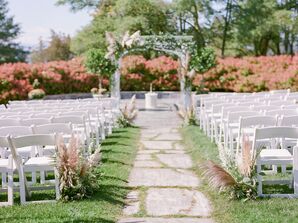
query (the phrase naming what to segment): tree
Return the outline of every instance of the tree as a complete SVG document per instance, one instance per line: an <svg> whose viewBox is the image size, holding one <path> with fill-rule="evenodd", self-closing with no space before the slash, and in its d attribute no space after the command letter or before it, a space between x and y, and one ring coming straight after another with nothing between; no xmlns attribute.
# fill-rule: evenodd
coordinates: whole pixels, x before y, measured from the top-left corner
<svg viewBox="0 0 298 223"><path fill-rule="evenodd" d="M0 0L0 63L12 62L25 61L27 53L20 45L14 42L15 38L20 34L20 26L14 22L14 18L7 15L8 11L7 7L8 3L4 0Z"/></svg>
<svg viewBox="0 0 298 223"><path fill-rule="evenodd" d="M166 4L158 0L105 0L100 3L94 15L93 21L82 29L74 38L71 44L71 49L77 54L81 54L92 48L99 48L103 49L106 47L105 38L105 32L108 31L120 36L127 31L133 32L140 30L143 35L150 35L171 32L175 30L175 28L168 18L166 13L167 9Z"/></svg>
<svg viewBox="0 0 298 223"><path fill-rule="evenodd" d="M238 6L241 6L237 9L235 23L236 21L235 30L235 37L240 49L245 50L244 53L251 52L256 56L263 55L267 55L270 49L273 54L281 54L280 45L283 33L282 31L283 27L287 26L289 22L289 11L279 7L278 1L274 0L251 0L249 1L245 1Z"/></svg>
<svg viewBox="0 0 298 223"><path fill-rule="evenodd" d="M212 13L212 9L210 5L210 1L208 0L201 0L203 1L195 0L174 0L173 2L174 6L174 10L180 27L179 30L186 33L194 35L193 36L195 41L196 41L198 48L202 48L206 45L206 41L204 31L204 27L200 24L202 20L208 20L208 16Z"/></svg>
<svg viewBox="0 0 298 223"><path fill-rule="evenodd" d="M99 49L91 49L87 51L85 58L85 66L89 72L93 74L97 74L99 79L99 89L103 88L102 87L102 82L103 78L107 78L110 79L110 76L115 72L116 68L111 61L105 57L105 52Z"/></svg>
<svg viewBox="0 0 298 223"><path fill-rule="evenodd" d="M64 34L59 34L52 30L51 33L51 37L48 48L47 46L46 48L44 42L40 40L38 49L32 52L31 57L31 61L34 63L40 62L44 62L60 60L68 60L72 58L72 53L70 49L70 45L71 39L70 37Z"/></svg>
<svg viewBox="0 0 298 223"><path fill-rule="evenodd" d="M71 9L71 10L76 11L81 10L87 8L95 8L99 5L101 1L99 0L58 0L56 4L59 5L66 5L66 4L70 5Z"/></svg>

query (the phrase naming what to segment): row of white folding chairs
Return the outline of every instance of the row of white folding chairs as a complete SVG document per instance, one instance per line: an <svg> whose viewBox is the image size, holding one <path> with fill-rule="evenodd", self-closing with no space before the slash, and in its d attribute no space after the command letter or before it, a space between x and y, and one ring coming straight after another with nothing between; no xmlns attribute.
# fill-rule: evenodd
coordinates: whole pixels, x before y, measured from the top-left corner
<svg viewBox="0 0 298 223"><path fill-rule="evenodd" d="M70 123L73 125L73 129L77 132L76 133L80 135L86 146L87 147L90 145L91 141L90 135L91 136L93 132L91 129L90 125L89 125L85 115L79 112L80 113L59 114L51 113L47 113L41 114L39 117L38 115L32 118L26 119L16 118L15 116L15 119L9 118L0 118L0 126L4 127L5 126L19 125L38 124L47 123L45 122L54 123ZM101 131L99 129L95 129L94 131L99 130L97 131Z"/></svg>
<svg viewBox="0 0 298 223"><path fill-rule="evenodd" d="M110 112L105 112L105 114L101 114L103 113L97 109L93 107L76 107L78 108L66 109L59 109L47 110L47 112L40 113L39 111L27 111L21 112L19 111L15 113L10 111L9 112L1 113L0 114L2 118L12 118L27 119L28 117L35 118L49 118L52 116L66 116L70 115L73 116L82 115L86 116L86 124L96 134L97 144L99 143L99 137L104 140L106 132L107 134L111 133L114 122L113 118Z"/></svg>
<svg viewBox="0 0 298 223"><path fill-rule="evenodd" d="M81 99L61 100L42 100L22 101L10 101L8 105L6 106L9 108L15 108L24 106L29 107L38 107L48 105L56 105L60 106L65 105L71 105L86 104L99 105L104 107L107 109L115 109L119 106L116 104L118 103L116 99L112 98L106 98L104 99L99 99L101 100L95 99Z"/></svg>
<svg viewBox="0 0 298 223"><path fill-rule="evenodd" d="M235 137L238 131L238 128L240 124L240 117L259 116L275 116L278 122L283 116L294 116L298 115L298 110L286 110L278 109L280 110L258 111L250 110L245 107L238 107L236 106L234 107L223 108L222 116L218 119L213 119L212 122L213 123L212 128L212 133L215 132L215 141L219 144L221 144L223 138L223 145L226 149L228 147L232 150Z"/></svg>
<svg viewBox="0 0 298 223"><path fill-rule="evenodd" d="M268 115L293 115L297 114L297 110L293 109L278 109L278 106L262 106L257 105L251 106L233 106L231 107L229 103L223 103L225 104L220 104L212 105L212 109L206 112L210 112L208 114L204 113L201 117L202 120L203 118L203 128L208 136L210 136L213 140L215 137L215 141L219 142L219 136L218 132L220 128L220 133L224 133L224 139L228 139L227 138L228 135L225 134L227 129L223 124L228 121L228 113L234 111L249 111L247 115L253 115L254 111L256 116L259 113L264 113ZM233 116L229 117L232 118ZM273 109L275 110L270 110Z"/></svg>
<svg viewBox="0 0 298 223"><path fill-rule="evenodd" d="M253 126L257 127L258 126L274 126L278 125L287 126L289 125L289 121L290 119L293 123L297 123L298 119L298 112L296 111L290 110L286 112L288 113L283 113L279 115L274 111L266 115L249 111L232 112L229 114L228 121L224 124L223 128L224 128L223 134L224 142L223 147L233 156L236 150L235 143L237 143L237 153L239 150L239 144L243 141L239 138L243 128L247 128L248 125L252 125L251 126L250 130L253 130Z"/></svg>
<svg viewBox="0 0 298 223"><path fill-rule="evenodd" d="M278 117L280 116L273 116L263 115L247 117L240 117L238 130L237 135L237 139L236 143L237 143L236 155L241 154L242 152L242 146L243 140L247 137L248 140L251 140L253 135L253 129L259 127L272 127L276 126L289 127L298 127L298 114L294 115L284 116ZM284 140L281 144L282 148L292 148L295 144L290 140Z"/></svg>
<svg viewBox="0 0 298 223"><path fill-rule="evenodd" d="M222 99L212 99L201 103L199 118L200 120L200 125L203 130L210 136L210 127L211 122L209 117L213 117L215 115L219 115L216 113L220 113L221 107L225 105L229 106L229 104L234 104L238 106L245 106L257 111L259 111L264 110L262 111L271 110L277 110L281 108L286 109L297 109L298 105L294 104L296 102L292 101L279 101L275 103L271 103L271 105L267 105L266 103L260 102L250 101L242 102L236 101L232 102L228 100Z"/></svg>
<svg viewBox="0 0 298 223"><path fill-rule="evenodd" d="M103 106L85 105L79 105L77 106L71 105L68 107L51 107L53 106L47 107L42 107L37 109L31 110L27 108L22 108L7 110L4 112L0 113L0 115L10 115L8 116L21 114L24 115L29 115L33 116L34 113L39 113L40 111L44 111L56 113L72 112L79 111L86 112L87 109L88 114L89 112L87 119L91 119L91 116L95 116L95 118L93 117L94 120L97 116L97 119L101 120L102 123L106 123L107 124L109 128L109 132L111 132L111 128L114 124L118 114L113 112L112 110L104 110Z"/></svg>
<svg viewBox="0 0 298 223"><path fill-rule="evenodd" d="M54 184L56 199L59 199L60 195L59 190L59 179L58 172L56 168L55 159L47 156L41 156L31 157L27 160L23 162L22 156L20 156L19 151L21 148L28 147L33 147L37 146L42 149L45 146L51 146L57 148L58 144L57 135L55 134L35 134L37 135L30 134L30 135L12 137L14 136L0 136L0 147L4 148L8 148L11 154L8 158L0 158L0 170L1 174L7 176L8 180L7 186L6 190L7 190L8 202L0 202L1 205L12 205L14 200L13 193L14 195L14 189L16 189L16 185L14 181L14 173L17 173L19 178L18 186L20 194L20 200L21 204L27 204L27 198L30 197L30 189L44 190L53 189L48 184ZM54 182L48 180L47 186L37 187L32 186L36 184L29 184L26 179L27 174L39 172L44 174L45 170L47 172L54 172ZM4 187L1 191L5 191Z"/></svg>
<svg viewBox="0 0 298 223"><path fill-rule="evenodd" d="M45 123L45 118L43 121L44 124L41 124L41 122L36 123L29 126L16 125L19 123L15 123L15 125L6 126L4 127L0 127L0 136L5 136L9 135L14 137L26 135L37 134L61 134L65 140L66 144L72 135L76 135L78 137L83 138L73 129L73 125L70 123ZM30 157L34 157L40 155L39 151L34 148L26 147L19 151L21 155L24 160L28 160ZM45 149L45 152L42 154L48 156L53 156L55 152L51 147ZM7 153L6 149L5 148L1 148L1 158L7 158L10 153Z"/></svg>

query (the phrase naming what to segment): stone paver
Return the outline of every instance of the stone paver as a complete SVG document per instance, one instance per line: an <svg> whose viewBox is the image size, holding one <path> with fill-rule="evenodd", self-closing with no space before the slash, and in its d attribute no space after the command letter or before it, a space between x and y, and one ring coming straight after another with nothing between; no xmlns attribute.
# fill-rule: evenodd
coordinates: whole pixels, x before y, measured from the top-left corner
<svg viewBox="0 0 298 223"><path fill-rule="evenodd" d="M136 160L139 161L152 160L152 155L150 154L139 154L136 156Z"/></svg>
<svg viewBox="0 0 298 223"><path fill-rule="evenodd" d="M134 166L137 167L150 167L155 168L162 167L162 164L156 161L149 161L146 160L142 161L135 161Z"/></svg>
<svg viewBox="0 0 298 223"><path fill-rule="evenodd" d="M163 163L170 167L177 168L184 168L189 169L187 168L192 168L192 161L189 155L183 154L178 154L180 155L174 154L156 154L157 158Z"/></svg>
<svg viewBox="0 0 298 223"><path fill-rule="evenodd" d="M124 215L130 216L138 213L140 209L140 202L138 198L139 196L139 192L137 191L132 191L127 195L126 204L123 210Z"/></svg>
<svg viewBox="0 0 298 223"><path fill-rule="evenodd" d="M153 188L148 190L146 201L146 209L148 214L154 216L176 215L197 216L206 217L210 215L211 210L209 202L207 198L200 192L196 190L192 190L175 188Z"/></svg>
<svg viewBox="0 0 298 223"><path fill-rule="evenodd" d="M171 154L184 154L187 153L183 150L164 150L164 153Z"/></svg>
<svg viewBox="0 0 298 223"><path fill-rule="evenodd" d="M140 150L139 149L138 154L149 154L160 153L160 150Z"/></svg>
<svg viewBox="0 0 298 223"><path fill-rule="evenodd" d="M189 187L195 187L199 186L200 181L194 173L190 171L180 172L171 169L161 168L163 169L155 168L157 169L147 168L133 168L130 175L129 182L129 186L135 187L142 186L167 186L174 187L172 186Z"/></svg>
<svg viewBox="0 0 298 223"><path fill-rule="evenodd" d="M212 219L206 218L127 218L119 221L118 223L215 223Z"/></svg>
<svg viewBox="0 0 298 223"><path fill-rule="evenodd" d="M181 144L182 138L179 131L182 122L178 117L176 112L166 111L140 111L135 124L141 127L140 148L137 154L133 169L130 174L128 185L134 188L134 192L142 190L142 195L136 194L130 194L131 199L127 199L127 204L123 211L124 217L117 222L119 223L215 223L209 216L212 210L211 206L207 198L198 189L200 181L196 174L191 169L193 165L191 158L186 152L184 146Z"/></svg>
<svg viewBox="0 0 298 223"><path fill-rule="evenodd" d="M173 142L169 141L142 141L142 143L146 149L150 149L157 150L157 149L161 150L165 150L174 149L173 146Z"/></svg>
<svg viewBox="0 0 298 223"><path fill-rule="evenodd" d="M165 134L160 134L156 137L153 139L156 140L173 141L178 141L182 140L182 138L180 134L178 133L163 133Z"/></svg>

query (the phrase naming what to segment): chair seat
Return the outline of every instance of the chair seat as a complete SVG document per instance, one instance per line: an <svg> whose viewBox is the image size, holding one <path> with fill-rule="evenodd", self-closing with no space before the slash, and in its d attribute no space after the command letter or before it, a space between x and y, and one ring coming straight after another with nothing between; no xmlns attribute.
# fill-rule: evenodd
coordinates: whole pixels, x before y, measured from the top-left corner
<svg viewBox="0 0 298 223"><path fill-rule="evenodd" d="M292 164L293 160L293 158L291 154L288 150L284 149L262 149L257 160L257 164L261 165L262 164L274 164L278 165L279 164Z"/></svg>
<svg viewBox="0 0 298 223"><path fill-rule="evenodd" d="M21 157L23 157L27 158L31 156L32 151L36 152L35 151L32 147L28 146L30 147L26 147L18 148L18 152L20 156L21 154ZM9 149L7 152L6 150L6 156L9 156L11 153Z"/></svg>
<svg viewBox="0 0 298 223"><path fill-rule="evenodd" d="M33 157L28 160L24 165L25 169L27 167L38 167L36 168L40 167L49 166L54 166L55 164L55 162L53 158L51 157L46 157L42 156L44 157Z"/></svg>
<svg viewBox="0 0 298 223"><path fill-rule="evenodd" d="M7 168L9 163L9 160L7 159L0 159L0 168Z"/></svg>

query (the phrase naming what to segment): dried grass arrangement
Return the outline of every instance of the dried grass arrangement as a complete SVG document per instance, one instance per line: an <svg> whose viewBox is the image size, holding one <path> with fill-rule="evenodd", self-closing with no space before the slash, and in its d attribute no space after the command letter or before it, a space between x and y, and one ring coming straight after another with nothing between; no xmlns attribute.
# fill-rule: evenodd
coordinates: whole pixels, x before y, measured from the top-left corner
<svg viewBox="0 0 298 223"><path fill-rule="evenodd" d="M190 107L186 109L179 107L178 108L178 112L179 118L180 116L183 120L185 125L197 125L196 116L196 114L194 106L190 106Z"/></svg>
<svg viewBox="0 0 298 223"><path fill-rule="evenodd" d="M90 196L98 186L98 183L97 183L99 175L95 172L95 168L100 164L101 158L101 154L99 150L97 150L88 158L83 158L81 151L81 145L78 139L73 135L67 147L63 141L62 137L60 137L60 142L58 147L57 160L57 167L59 174L61 200L65 201L82 199Z"/></svg>
<svg viewBox="0 0 298 223"><path fill-rule="evenodd" d="M210 187L221 192L225 192L229 193L230 197L234 199L249 200L256 199L257 195L255 173L255 158L252 157L251 152L251 143L246 135L243 139L242 153L238 157L236 162L229 162L229 164L223 167L211 161L208 161L200 165L204 179L206 179Z"/></svg>
<svg viewBox="0 0 298 223"><path fill-rule="evenodd" d="M118 118L117 123L120 128L125 128L133 126L133 122L137 116L138 110L136 107L136 95L134 95L130 100L129 102L125 104L124 108L120 109L121 113L120 117Z"/></svg>

